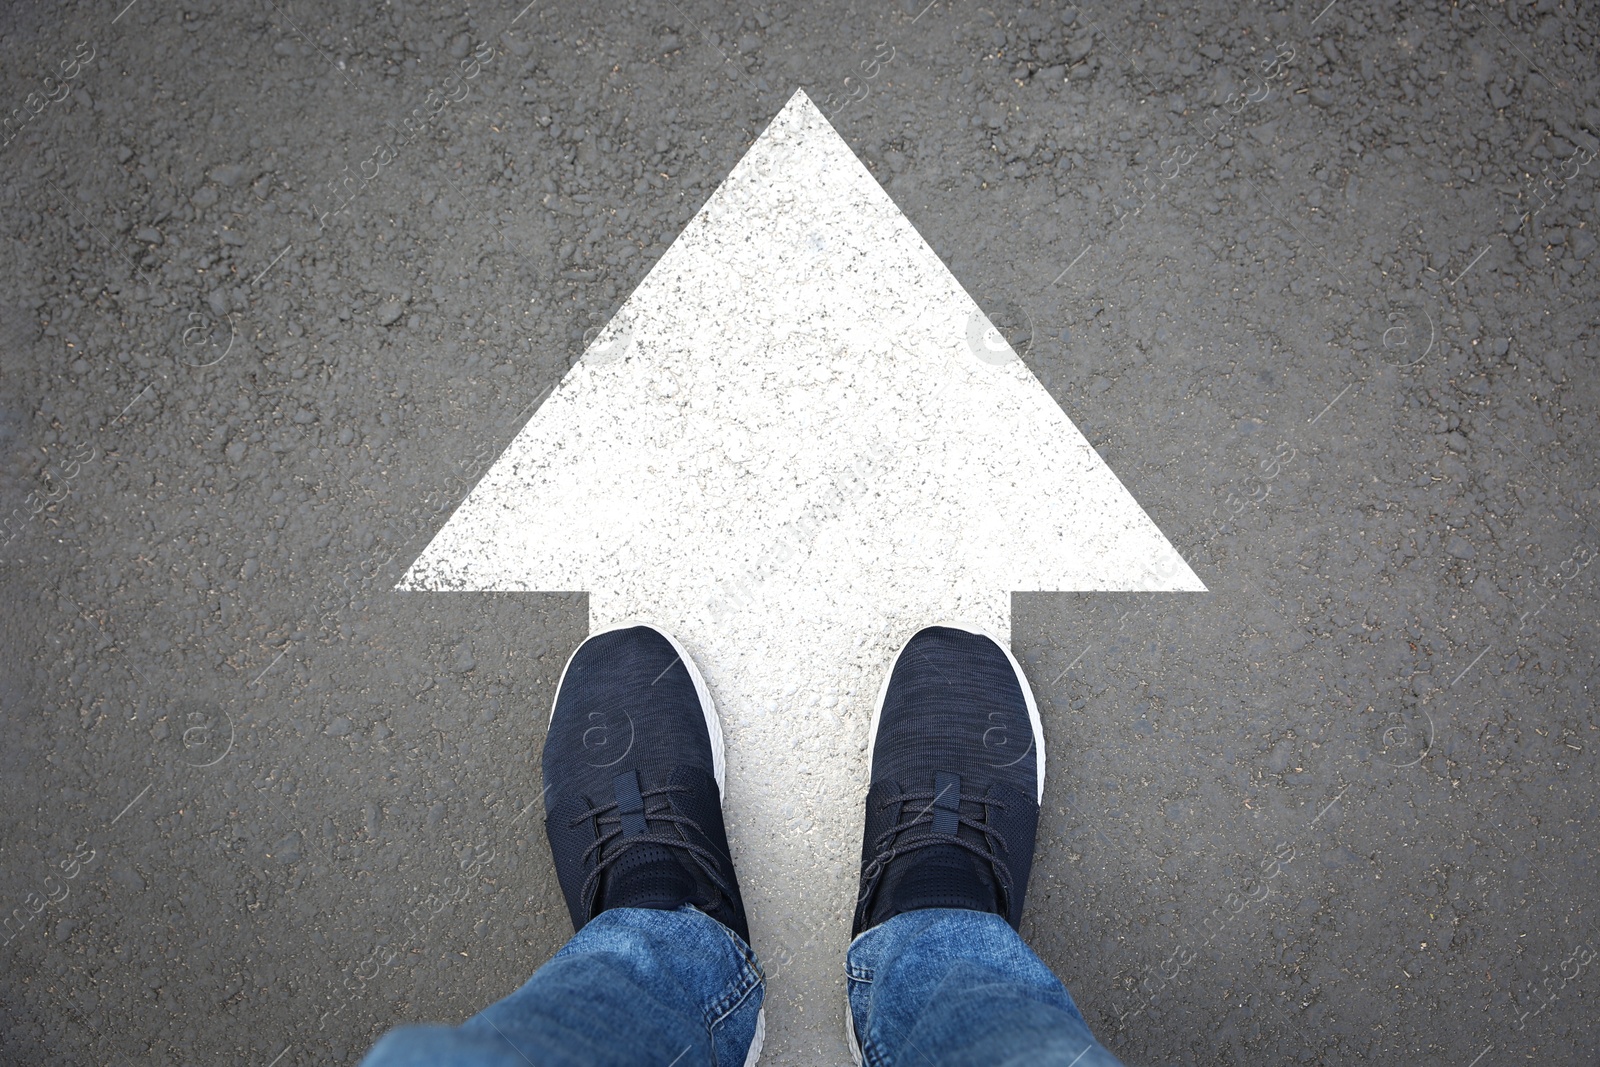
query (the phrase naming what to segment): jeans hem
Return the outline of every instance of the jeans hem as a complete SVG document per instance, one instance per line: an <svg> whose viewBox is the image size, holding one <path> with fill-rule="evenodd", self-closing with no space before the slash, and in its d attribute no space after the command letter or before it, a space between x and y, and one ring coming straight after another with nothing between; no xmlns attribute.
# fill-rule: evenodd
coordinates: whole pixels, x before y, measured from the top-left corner
<svg viewBox="0 0 1600 1067"><path fill-rule="evenodd" d="M761 988L764 982L764 974L752 949L733 931L722 924L717 923L742 959L739 981L705 1011L708 1028L713 1028L740 1008L753 992Z"/></svg>

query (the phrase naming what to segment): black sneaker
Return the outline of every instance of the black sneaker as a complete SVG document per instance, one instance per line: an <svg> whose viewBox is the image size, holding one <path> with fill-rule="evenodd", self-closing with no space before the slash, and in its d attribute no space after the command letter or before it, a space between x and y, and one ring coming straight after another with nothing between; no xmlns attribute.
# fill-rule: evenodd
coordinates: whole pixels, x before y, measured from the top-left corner
<svg viewBox="0 0 1600 1067"><path fill-rule="evenodd" d="M1022 669L1007 649L983 632L955 625L937 625L920 630L902 648L885 680L870 728L869 753L871 784L867 799L860 888L852 938L905 911L930 908L961 908L996 913L1017 929L1030 870L1044 780L1043 734L1037 707Z"/></svg>
<svg viewBox="0 0 1600 1067"><path fill-rule="evenodd" d="M559 683L543 753L547 836L575 931L606 909L620 907L672 910L689 903L734 931L748 944L748 926L728 847L721 807L724 774L721 728L707 687L687 652L673 637L649 625L627 625L592 635L571 655Z"/></svg>

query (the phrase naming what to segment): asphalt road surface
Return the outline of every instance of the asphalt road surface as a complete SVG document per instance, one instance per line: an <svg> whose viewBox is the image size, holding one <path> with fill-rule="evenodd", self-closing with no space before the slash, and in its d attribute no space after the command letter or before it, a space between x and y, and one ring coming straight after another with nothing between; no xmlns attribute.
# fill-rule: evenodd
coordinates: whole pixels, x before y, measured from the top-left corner
<svg viewBox="0 0 1600 1067"><path fill-rule="evenodd" d="M1051 769L1023 934L1069 985L1095 1033L1128 1063L1582 1064L1600 1058L1600 872L1596 868L1596 359L1597 47L1594 8L1569 1L988 7L956 2L754 6L673 0L625 5L116 1L9 5L0 16L0 730L0 1058L18 1064L349 1063L398 1021L461 1019L524 981L571 933L542 834L538 753L559 668L590 626L585 593L398 593L394 584L795 91L804 90L1209 588L1206 593L1035 592L1013 597L1012 642L1041 699ZM845 1063L841 1003L784 1006L774 995L766 1064ZM853 850L860 827L805 827Z"/></svg>

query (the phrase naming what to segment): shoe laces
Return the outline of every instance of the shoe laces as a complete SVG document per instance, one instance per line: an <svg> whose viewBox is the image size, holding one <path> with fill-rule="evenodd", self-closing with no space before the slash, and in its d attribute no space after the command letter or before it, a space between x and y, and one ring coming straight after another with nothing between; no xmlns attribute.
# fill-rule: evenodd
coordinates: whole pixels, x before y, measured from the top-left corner
<svg viewBox="0 0 1600 1067"><path fill-rule="evenodd" d="M591 818L595 819L601 828L597 838L584 852L582 862L586 865L594 855L597 859L579 894L590 917L602 874L632 847L647 844L682 850L688 853L700 869L730 901L735 896L719 871L719 856L692 840L682 830L691 830L703 840L708 836L696 821L673 811L669 800L661 799L672 793L689 792L689 786L677 785L642 790L640 796L645 802L644 818L648 822L663 822L679 828L678 837L665 832L650 832L623 838L622 820L615 801L594 807L573 818L570 825L575 828ZM717 905L715 900L693 902L702 910ZM623 842L619 848L608 848L620 838ZM651 799L660 799L655 807L650 806Z"/></svg>
<svg viewBox="0 0 1600 1067"><path fill-rule="evenodd" d="M879 835L873 844L874 857L864 870L858 905L868 900L891 862L910 853L935 845L956 846L987 862L995 874L1001 894L1002 914L1009 914L1012 891L1012 884L1009 866L1000 854L1008 850L1004 838L988 826L986 817L981 819L959 812L959 805L965 802L980 805L987 809L1005 809L1006 803L991 796L961 793L956 796L958 827L965 826L979 832L984 840L982 844L955 834L935 834L930 831L915 832L917 827L932 825L936 813L935 801L945 798L948 793L925 791L900 792L881 801L878 809L886 810L897 804L925 802L916 814L906 817L903 809L900 821Z"/></svg>

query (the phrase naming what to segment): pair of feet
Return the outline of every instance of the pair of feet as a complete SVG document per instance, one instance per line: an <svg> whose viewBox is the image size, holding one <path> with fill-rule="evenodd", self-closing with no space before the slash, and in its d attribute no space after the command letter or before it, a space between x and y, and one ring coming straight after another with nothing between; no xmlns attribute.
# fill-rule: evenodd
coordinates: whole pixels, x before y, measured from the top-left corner
<svg viewBox="0 0 1600 1067"><path fill-rule="evenodd" d="M592 635L573 653L559 683L543 755L548 837L575 931L610 907L674 909L689 903L750 942L747 921L728 847L721 806L724 772L721 729L708 689L685 649L673 637L648 625L629 625ZM1036 704L1022 670L1010 653L986 634L951 624L919 630L900 651L879 694L869 734L870 787L866 804L861 876L852 937L907 911L929 908L963 908L995 913L1017 928L1031 863L1044 777L1043 737Z"/></svg>

